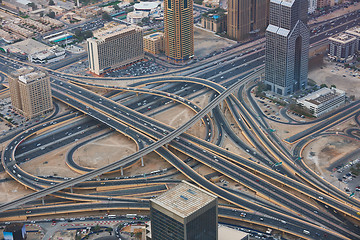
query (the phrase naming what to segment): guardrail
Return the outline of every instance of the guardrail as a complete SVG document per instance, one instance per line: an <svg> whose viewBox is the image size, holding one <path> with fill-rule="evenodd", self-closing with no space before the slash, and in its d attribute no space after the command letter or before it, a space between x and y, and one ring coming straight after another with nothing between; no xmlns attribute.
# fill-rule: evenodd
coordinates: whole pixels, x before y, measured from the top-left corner
<svg viewBox="0 0 360 240"><path fill-rule="evenodd" d="M240 80L227 89L222 93L216 97L213 101L199 112L192 118L182 126L170 133L163 138L158 141L153 143L147 147L142 149L137 152L118 161L110 164L101 168L94 170L88 173L78 177L62 183L58 183L57 185L48 188L28 195L24 197L18 199L11 202L0 205L0 212L2 212L21 205L26 203L34 199L43 197L47 195L64 189L70 187L74 185L93 178L97 176L115 169L119 167L125 161L132 161L152 152L157 149L168 143L186 131L193 126L196 122L202 118L207 114L221 102L226 98L238 87L245 82L251 80L255 78L264 72L264 67L261 67L250 74L244 78Z"/></svg>

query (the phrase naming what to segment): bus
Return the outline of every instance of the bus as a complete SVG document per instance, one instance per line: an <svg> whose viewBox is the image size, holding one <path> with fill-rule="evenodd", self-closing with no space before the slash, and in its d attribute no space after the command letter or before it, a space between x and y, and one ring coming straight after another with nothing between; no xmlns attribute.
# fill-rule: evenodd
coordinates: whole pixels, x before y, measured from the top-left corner
<svg viewBox="0 0 360 240"><path fill-rule="evenodd" d="M137 214L126 214L126 218L136 218Z"/></svg>
<svg viewBox="0 0 360 240"><path fill-rule="evenodd" d="M49 39L50 38L55 37L64 33L63 31L59 31L61 32L57 32L53 34L48 35L44 37L43 36L43 40Z"/></svg>

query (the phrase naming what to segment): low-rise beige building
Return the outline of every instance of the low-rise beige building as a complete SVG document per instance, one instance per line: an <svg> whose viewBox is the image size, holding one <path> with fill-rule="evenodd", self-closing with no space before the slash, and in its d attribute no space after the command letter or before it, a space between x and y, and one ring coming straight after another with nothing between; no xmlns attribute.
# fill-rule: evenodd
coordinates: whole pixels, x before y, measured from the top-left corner
<svg viewBox="0 0 360 240"><path fill-rule="evenodd" d="M148 35L144 36L143 40L144 42L144 51L154 54L159 54L159 53L164 51L164 35L162 32L158 32Z"/></svg>
<svg viewBox="0 0 360 240"><path fill-rule="evenodd" d="M59 6L53 5L54 6L49 6L48 9L55 13L57 15L62 13L66 11L66 10Z"/></svg>
<svg viewBox="0 0 360 240"><path fill-rule="evenodd" d="M0 29L0 38L4 40L5 42L9 43L13 43L14 41L19 39L19 38L8 32L3 30L4 29Z"/></svg>
<svg viewBox="0 0 360 240"><path fill-rule="evenodd" d="M100 29L94 32L92 38L87 39L87 46L89 65L90 71L98 75L104 73L105 71L120 67L144 59L143 38L143 32L142 28L134 26L129 27L125 25L114 22L110 22Z"/></svg>
<svg viewBox="0 0 360 240"><path fill-rule="evenodd" d="M344 32L352 36L356 37L357 41L356 42L356 49L354 49L360 53L360 26L356 26L354 27L349 29Z"/></svg>
<svg viewBox="0 0 360 240"><path fill-rule="evenodd" d="M310 110L312 114L316 117L318 117L326 113L331 111L344 104L345 104L345 92L341 90L334 88L328 89L330 88L321 88L315 92L308 95L302 98L297 100L298 104L299 104L305 107Z"/></svg>
<svg viewBox="0 0 360 240"><path fill-rule="evenodd" d="M45 72L41 71L37 71L30 67L19 69L11 74L9 79L10 93L13 108L18 112L25 117L30 119L36 117L40 116L46 113L51 111L53 108L52 97L50 85L50 79L49 75Z"/></svg>
<svg viewBox="0 0 360 240"><path fill-rule="evenodd" d="M149 13L148 12L140 11L132 11L134 12L129 12L127 15L127 22L131 23L132 24L137 24L143 21L142 20L142 19L149 16Z"/></svg>
<svg viewBox="0 0 360 240"><path fill-rule="evenodd" d="M218 13L220 14L206 14L202 15L201 19L201 23L202 27L213 32L219 33L222 32L226 31L227 27L227 14L223 12Z"/></svg>
<svg viewBox="0 0 360 240"><path fill-rule="evenodd" d="M56 19L51 18L47 16L43 16L45 17L41 17L40 20L42 22L46 24L50 24L48 25L55 27L60 27L64 25L62 22Z"/></svg>
<svg viewBox="0 0 360 240"><path fill-rule="evenodd" d="M29 18L22 18L21 21L21 23L25 25L34 27L39 31L45 32L51 30L51 27L47 25L41 23L37 21L33 20Z"/></svg>
<svg viewBox="0 0 360 240"><path fill-rule="evenodd" d="M34 34L35 33L27 29L21 27L13 23L5 23L3 26L3 28L7 30L18 34L22 36L27 38L33 36Z"/></svg>
<svg viewBox="0 0 360 240"><path fill-rule="evenodd" d="M343 33L340 34L335 36L333 36L328 38L329 42L329 57L337 61L341 61L345 62L349 60L353 59L354 56L356 51L357 45L358 42L356 37L349 34Z"/></svg>

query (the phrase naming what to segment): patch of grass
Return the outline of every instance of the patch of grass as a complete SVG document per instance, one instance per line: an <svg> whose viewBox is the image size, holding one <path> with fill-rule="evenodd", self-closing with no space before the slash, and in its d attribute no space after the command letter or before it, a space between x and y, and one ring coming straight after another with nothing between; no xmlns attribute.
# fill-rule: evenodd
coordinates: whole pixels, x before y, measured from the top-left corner
<svg viewBox="0 0 360 240"><path fill-rule="evenodd" d="M360 163L359 163L355 165L350 168L351 173L356 176L359 176L360 172Z"/></svg>

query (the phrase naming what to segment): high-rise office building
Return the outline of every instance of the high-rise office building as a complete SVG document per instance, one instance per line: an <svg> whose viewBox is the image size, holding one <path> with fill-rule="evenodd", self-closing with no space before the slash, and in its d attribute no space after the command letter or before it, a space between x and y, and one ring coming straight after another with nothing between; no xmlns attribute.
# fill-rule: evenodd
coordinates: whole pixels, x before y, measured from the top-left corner
<svg viewBox="0 0 360 240"><path fill-rule="evenodd" d="M231 38L238 41L243 40L247 38L252 34L260 32L264 32L268 23L268 0L228 0L227 31L227 35Z"/></svg>
<svg viewBox="0 0 360 240"><path fill-rule="evenodd" d="M22 115L30 119L39 116L52 110L53 106L51 90L50 85L50 79L49 75L45 72L41 71L36 71L32 67L28 68L22 68L12 73L9 79L10 93L13 108Z"/></svg>
<svg viewBox="0 0 360 240"><path fill-rule="evenodd" d="M191 240L195 239L200 240L218 240L218 220L217 216L218 212L217 203L217 197L193 185L183 181L183 182L156 198L150 201L151 235L153 240Z"/></svg>
<svg viewBox="0 0 360 240"><path fill-rule="evenodd" d="M266 51L265 74L265 83L268 89L281 95L288 95L300 89L305 88L307 84L308 68L309 34L309 29L307 25L307 18L308 0L270 0L270 10L269 25L266 30Z"/></svg>
<svg viewBox="0 0 360 240"><path fill-rule="evenodd" d="M134 26L129 27L123 24L112 22L110 22L100 29L94 32L92 38L87 39L87 45L89 65L90 71L98 75L103 73L107 70L116 68L144 59L143 40L143 33L142 28Z"/></svg>
<svg viewBox="0 0 360 240"><path fill-rule="evenodd" d="M194 53L194 37L193 26L194 22L193 17L193 0L164 0L164 22L165 44L165 54L169 60L176 62L180 62L185 61L193 57Z"/></svg>

